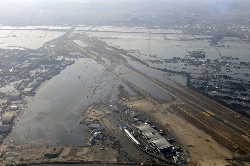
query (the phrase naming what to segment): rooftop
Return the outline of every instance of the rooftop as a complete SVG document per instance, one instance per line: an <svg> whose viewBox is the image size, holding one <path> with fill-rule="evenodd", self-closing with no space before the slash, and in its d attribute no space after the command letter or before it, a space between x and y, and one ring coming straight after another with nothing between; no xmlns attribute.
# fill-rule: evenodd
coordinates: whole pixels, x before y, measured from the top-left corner
<svg viewBox="0 0 250 166"><path fill-rule="evenodd" d="M170 147L172 145L164 138L162 137L155 140L152 140L153 143L160 149L165 149Z"/></svg>
<svg viewBox="0 0 250 166"><path fill-rule="evenodd" d="M12 128L10 126L0 126L0 132L7 132Z"/></svg>
<svg viewBox="0 0 250 166"><path fill-rule="evenodd" d="M141 133L145 136L153 143L157 146L157 148L161 150L164 149L171 147L171 144L163 137L154 129L148 124L142 124L139 126L136 127L141 131Z"/></svg>

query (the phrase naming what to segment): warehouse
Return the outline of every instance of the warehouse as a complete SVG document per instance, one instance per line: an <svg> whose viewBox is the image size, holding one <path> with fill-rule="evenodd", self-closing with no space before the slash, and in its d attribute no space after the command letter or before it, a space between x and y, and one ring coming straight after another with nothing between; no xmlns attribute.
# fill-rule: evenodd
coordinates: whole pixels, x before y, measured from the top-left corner
<svg viewBox="0 0 250 166"><path fill-rule="evenodd" d="M126 129L124 129L124 131L131 140L138 146L140 146L140 144L136 138L134 138L134 136Z"/></svg>
<svg viewBox="0 0 250 166"><path fill-rule="evenodd" d="M13 113L7 112L2 116L2 124L9 124L13 122L15 115Z"/></svg>
<svg viewBox="0 0 250 166"><path fill-rule="evenodd" d="M25 88L23 91L24 96L25 95L28 95L32 92L34 88Z"/></svg>
<svg viewBox="0 0 250 166"><path fill-rule="evenodd" d="M8 99L11 100L16 100L20 99L21 95L19 92L15 92L17 93L13 93L9 94Z"/></svg>
<svg viewBox="0 0 250 166"><path fill-rule="evenodd" d="M8 134L11 128L11 126L2 126L1 124L0 128L0 132L1 136L3 134L7 135L5 134Z"/></svg>
<svg viewBox="0 0 250 166"><path fill-rule="evenodd" d="M17 110L19 108L18 105L11 105L10 108L10 110Z"/></svg>

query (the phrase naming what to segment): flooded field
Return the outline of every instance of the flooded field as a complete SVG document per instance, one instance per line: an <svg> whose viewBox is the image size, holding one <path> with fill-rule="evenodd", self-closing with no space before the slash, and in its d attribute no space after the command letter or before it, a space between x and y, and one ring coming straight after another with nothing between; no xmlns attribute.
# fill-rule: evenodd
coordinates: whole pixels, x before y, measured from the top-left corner
<svg viewBox="0 0 250 166"><path fill-rule="evenodd" d="M242 62L240 56L232 55L237 53L232 51L230 56L223 56L227 51L243 49L247 53L248 43L234 39L228 38L213 45L211 41L213 37L204 35L190 35L185 31L165 29L149 29L142 27L99 27L78 26L74 31L72 27L66 34L67 28L47 30L51 27L0 29L2 39L19 38L46 39L50 32L56 32L65 33L62 37L45 44L40 49L20 51L14 50L5 52L2 60L3 64L2 94L7 101L11 101L5 107L2 124L10 124L9 132L3 135L5 139L1 150L10 149L4 156L10 163L14 160L20 162L39 163L39 160L46 160L48 163L70 161L88 162L99 161L130 161L130 163L137 161L143 161L148 158L147 154L139 153L151 146L143 137L137 136L132 140L137 146L130 144L131 134L126 137L120 129L122 123L135 127L128 130L137 131L135 123L142 124L150 119L158 129L168 126L163 137L168 141L173 131L177 142L187 136L183 131L192 133L185 128L188 122L196 126L195 133L203 131L204 126L196 123L205 122L209 127L211 139L217 139L220 144L225 142L224 137L220 139L214 138L214 131L218 130L232 139L232 143L222 145L229 148L234 148L235 144L242 146L246 140L242 137L250 124L246 118L244 127L238 115L218 102L215 102L185 86L204 90L210 95L230 100L231 105L238 100L247 106L249 92L241 93L248 84L249 70L248 63ZM190 137L185 142L194 147L207 150L207 144L213 141L200 142ZM9 93L17 90L21 95ZM6 120L6 116L12 116L10 120ZM52 160L48 158L52 155L56 158ZM218 116L222 120L212 121L217 118ZM8 61L8 57L12 57L13 61ZM172 143L168 142L168 147L172 147ZM183 125L178 126L178 124L183 120ZM238 153L243 154L246 148ZM226 121L228 125L220 125ZM192 139L194 143L188 143ZM248 56L242 53L241 56ZM101 153L103 150L108 153ZM38 45L38 41L33 45ZM156 154L156 158L160 156Z"/></svg>
<svg viewBox="0 0 250 166"><path fill-rule="evenodd" d="M39 27L34 27L30 29L20 28L16 29L12 27L12 29L8 27L0 27L0 48L3 49L23 49L21 50L30 49L36 49L42 47L45 42L49 41L61 36L65 33L63 27L56 27L59 29L53 29L53 27L44 27L45 30L40 30Z"/></svg>
<svg viewBox="0 0 250 166"><path fill-rule="evenodd" d="M141 28L134 28L118 27L120 28L111 27L106 31L106 27L90 27L86 28L82 27L77 27L78 32L84 31L89 35L94 36L103 40L117 47L133 52L133 55L138 57L144 61L148 61L153 58L158 59L166 59L176 57L185 58L187 51L199 50L203 50L206 52L206 56L204 60L211 59L209 60L219 59L224 56L240 57L240 61L249 61L249 52L250 44L244 41L240 40L236 38L225 38L223 41L223 45L229 45L229 48L222 47L214 48L216 47L211 47L207 39L209 39L213 36L205 35L191 35L183 34L183 32L178 30L158 29L143 29L143 31L137 31ZM157 64L157 66L163 68L163 67L170 68L164 64ZM182 65L180 63L175 70L180 70ZM156 57L150 57L150 55L156 55ZM197 67L198 71L201 70ZM204 39L202 40L196 40L198 39Z"/></svg>
<svg viewBox="0 0 250 166"><path fill-rule="evenodd" d="M154 77L149 68L157 69L156 73L163 75L169 79L171 79L175 82L185 85L190 81L190 85L207 94L223 100L224 103L230 104L230 107L238 109L239 105L243 111L249 113L250 103L250 93L242 91L232 92L236 88L228 88L233 86L249 87L250 83L249 70L250 72L249 62L250 44L248 41L235 37L223 37L219 39L215 36L207 35L193 35L186 32L176 30L156 29L147 29L143 27L120 27L116 29L115 27L92 27L89 29L78 29L78 32L83 32L90 36L96 37L119 49L124 49L131 55L128 57L124 56L130 64L139 70ZM191 54L195 52L203 52L205 56L199 57L193 57ZM224 87L216 88L222 82L229 84ZM136 61L140 61L144 63L144 65L131 61L131 56ZM230 82L228 79L219 79L221 76L230 78ZM190 77L188 82L186 76L188 73ZM180 74L180 72L187 73L184 75ZM229 102L227 99L234 100ZM145 63L148 67L144 67ZM164 70L165 72L159 71ZM234 95L227 94L229 93Z"/></svg>
<svg viewBox="0 0 250 166"><path fill-rule="evenodd" d="M90 104L104 100L110 95L109 100L117 100L118 91L113 89L118 89L120 85L124 85L124 88L131 96L136 94L114 74L106 71L106 68L92 59L85 58L77 60L75 64L67 68L39 88L34 97L27 97L28 105L23 114L16 119L16 124L8 138L18 143L29 142L41 138L52 140L60 143L64 145L84 145L88 134L78 122L78 118L81 114ZM153 63L150 59L167 59L175 57L185 58L188 51L200 49L206 51L206 57L204 61L208 59L213 60L218 59L224 55L229 55L233 57L240 57L239 61L248 59L249 45L246 43L238 41L226 40L226 44L230 44L232 48L212 48L206 40L198 41L189 35L184 35L182 31L177 31L154 29L150 35L150 43L149 38L148 30L144 28L108 27L84 27L77 27L75 32L92 30L86 33L97 37L116 47L124 49L131 53L131 55L147 63L148 67L124 55L129 65L138 70L164 83L183 91L185 91L176 84L186 85L187 81L186 77L178 74L168 74L157 69L167 69L173 71L184 71L191 74L200 74L206 71L212 70L212 67L202 66L188 66L182 62L172 63ZM43 42L59 36L64 33L58 31L30 30L13 30L1 28L1 32L0 40L5 40L4 44L9 46L8 41L13 41L24 44L17 47L23 47L26 43L30 47L40 47ZM113 71L125 75L124 78L128 81L154 96L155 98L167 101L171 100L170 96L144 78L139 75L133 74L132 70L122 65L117 65ZM237 69L231 69L231 74L237 78L246 79L243 74L249 72L249 68L239 70ZM74 40L75 43L82 47L88 47L88 45L80 40ZM13 84L12 82L9 86L5 86L2 91L11 92ZM111 60L101 57L107 67L111 66ZM228 74L226 67L221 67L221 74ZM14 47L18 44L10 42ZM25 42L18 41L19 39L25 40ZM160 34L164 32L170 34ZM28 42L34 43L30 45Z"/></svg>
<svg viewBox="0 0 250 166"><path fill-rule="evenodd" d="M170 96L166 93L164 92L160 89L148 81L144 78L138 75L134 75L136 74L132 75L126 75L125 78L126 79L130 82L137 86L138 86L144 90L151 94L156 98L162 100L169 101L171 100L171 96Z"/></svg>
<svg viewBox="0 0 250 166"><path fill-rule="evenodd" d="M93 60L84 58L86 59L80 59L73 65L67 68L58 75L47 82L38 89L36 94L33 98L27 97L28 105L23 114L16 119L16 124L8 138L13 140L18 144L33 141L41 138L46 140L46 139L57 142L64 145L70 145L74 146L79 145L79 146L84 145L88 134L79 123L78 118L87 107L94 102L98 102L111 94L110 100L116 100L117 94L112 92L113 88L118 88L122 81L113 74L107 73L105 72L105 68ZM132 95L135 93L126 86L124 88Z"/></svg>

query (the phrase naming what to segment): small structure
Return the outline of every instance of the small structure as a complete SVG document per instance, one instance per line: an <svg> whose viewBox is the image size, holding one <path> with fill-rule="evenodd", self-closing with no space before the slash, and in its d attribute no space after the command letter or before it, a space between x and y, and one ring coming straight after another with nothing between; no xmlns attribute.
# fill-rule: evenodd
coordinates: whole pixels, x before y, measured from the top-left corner
<svg viewBox="0 0 250 166"><path fill-rule="evenodd" d="M25 95L29 95L33 90L33 88L31 87L29 88L25 88L23 91L24 96Z"/></svg>
<svg viewBox="0 0 250 166"><path fill-rule="evenodd" d="M10 131L11 130L11 126L2 126L1 124L0 129L0 134L2 135L3 134L7 135Z"/></svg>
<svg viewBox="0 0 250 166"><path fill-rule="evenodd" d="M0 99L0 106L6 105L8 101L6 100L8 99Z"/></svg>
<svg viewBox="0 0 250 166"><path fill-rule="evenodd" d="M38 83L34 81L28 85L28 87L33 88L35 88L39 86L39 83Z"/></svg>
<svg viewBox="0 0 250 166"><path fill-rule="evenodd" d="M36 82L43 82L44 80L44 78L40 77L39 76L36 80Z"/></svg>
<svg viewBox="0 0 250 166"><path fill-rule="evenodd" d="M18 105L11 105L10 108L10 110L17 110L18 109Z"/></svg>
<svg viewBox="0 0 250 166"><path fill-rule="evenodd" d="M109 105L109 107L112 112L116 112L117 110L117 108L113 105Z"/></svg>
<svg viewBox="0 0 250 166"><path fill-rule="evenodd" d="M21 95L19 92L15 92L17 93L13 93L9 94L8 99L11 100L16 100L20 99Z"/></svg>
<svg viewBox="0 0 250 166"><path fill-rule="evenodd" d="M102 139L103 137L101 132L95 132L93 135L93 139Z"/></svg>
<svg viewBox="0 0 250 166"><path fill-rule="evenodd" d="M2 124L9 124L13 122L15 115L13 113L7 112L2 116Z"/></svg>

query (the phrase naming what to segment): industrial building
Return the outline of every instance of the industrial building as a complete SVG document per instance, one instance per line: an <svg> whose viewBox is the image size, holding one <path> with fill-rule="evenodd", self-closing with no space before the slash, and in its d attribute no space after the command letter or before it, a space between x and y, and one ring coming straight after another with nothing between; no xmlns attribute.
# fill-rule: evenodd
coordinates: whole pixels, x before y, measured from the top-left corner
<svg viewBox="0 0 250 166"><path fill-rule="evenodd" d="M140 146L140 144L138 140L132 135L128 129L129 129L129 128L128 124L120 124L120 129L125 132L128 137L138 146Z"/></svg>
<svg viewBox="0 0 250 166"><path fill-rule="evenodd" d="M29 95L33 90L35 88L29 87L31 88L25 88L23 91L24 96L25 95Z"/></svg>
<svg viewBox="0 0 250 166"><path fill-rule="evenodd" d="M8 99L11 100L17 100L21 98L21 94L18 92L14 93L9 94Z"/></svg>
<svg viewBox="0 0 250 166"><path fill-rule="evenodd" d="M138 146L140 146L140 144L138 140L127 130L129 129L124 129L124 131L131 140Z"/></svg>
<svg viewBox="0 0 250 166"><path fill-rule="evenodd" d="M10 110L17 110L19 108L18 105L11 105L10 108Z"/></svg>
<svg viewBox="0 0 250 166"><path fill-rule="evenodd" d="M11 130L11 126L2 126L1 124L0 129L0 134L2 135L3 134L7 135L10 131Z"/></svg>
<svg viewBox="0 0 250 166"><path fill-rule="evenodd" d="M172 145L163 137L154 129L148 124L141 124L140 126L136 126L139 130L143 136L143 137L147 139L149 143L153 144L160 152L170 152L171 154L172 150Z"/></svg>
<svg viewBox="0 0 250 166"><path fill-rule="evenodd" d="M2 117L2 124L9 124L13 122L15 115L14 113L6 112Z"/></svg>

